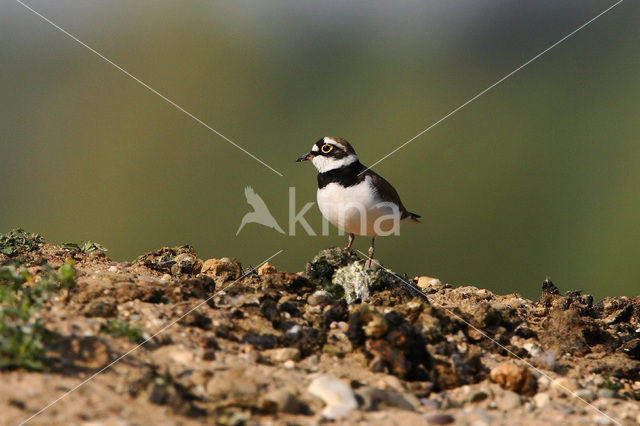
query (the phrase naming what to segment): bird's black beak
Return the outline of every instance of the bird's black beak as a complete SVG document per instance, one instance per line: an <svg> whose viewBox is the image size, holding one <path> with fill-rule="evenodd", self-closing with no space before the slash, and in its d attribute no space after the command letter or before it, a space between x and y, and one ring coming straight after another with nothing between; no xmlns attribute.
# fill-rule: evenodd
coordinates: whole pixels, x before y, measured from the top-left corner
<svg viewBox="0 0 640 426"><path fill-rule="evenodd" d="M309 152L309 153L303 155L298 158L297 158L296 162L298 162L310 160L315 156L313 153Z"/></svg>

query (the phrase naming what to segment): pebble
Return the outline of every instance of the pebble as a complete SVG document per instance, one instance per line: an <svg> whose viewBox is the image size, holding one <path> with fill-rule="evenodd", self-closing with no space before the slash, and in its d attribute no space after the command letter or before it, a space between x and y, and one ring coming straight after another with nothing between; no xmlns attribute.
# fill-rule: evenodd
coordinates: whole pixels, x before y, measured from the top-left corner
<svg viewBox="0 0 640 426"><path fill-rule="evenodd" d="M578 384L577 380L570 378L564 377L560 377L560 378L553 380L550 385L550 389L556 393L562 395L572 395L576 391L580 389L580 385Z"/></svg>
<svg viewBox="0 0 640 426"><path fill-rule="evenodd" d="M580 389L576 391L574 396L578 397L585 401L590 402L596 399L596 395L592 390L588 389Z"/></svg>
<svg viewBox="0 0 640 426"><path fill-rule="evenodd" d="M115 266L110 266L108 269L108 271L114 273L118 271L118 268Z"/></svg>
<svg viewBox="0 0 640 426"><path fill-rule="evenodd" d="M169 356L177 363L182 364L187 366L193 364L194 358L194 354L190 351L182 348L178 348L170 352Z"/></svg>
<svg viewBox="0 0 640 426"><path fill-rule="evenodd" d="M533 398L534 403L536 407L541 408L545 407L550 404L551 400L551 398L549 394L545 393L537 393Z"/></svg>
<svg viewBox="0 0 640 426"><path fill-rule="evenodd" d="M617 393L614 391L610 389L606 388L603 388L598 390L598 397L605 398L615 398L617 397Z"/></svg>
<svg viewBox="0 0 640 426"><path fill-rule="evenodd" d="M165 283L169 283L171 280L172 276L169 274L164 274L160 279L161 282Z"/></svg>
<svg viewBox="0 0 640 426"><path fill-rule="evenodd" d="M263 355L267 356L272 360L279 363L283 363L290 360L294 361L298 361L301 356L300 350L296 348L286 347L284 348L272 349L263 351Z"/></svg>
<svg viewBox="0 0 640 426"><path fill-rule="evenodd" d="M389 390L385 390L369 386L365 386L358 389L357 393L360 397L362 401L361 409L370 411L379 409L381 404L382 404L392 407L397 407L404 410L413 411L414 409L414 401L410 401L409 395L405 396Z"/></svg>
<svg viewBox="0 0 640 426"><path fill-rule="evenodd" d="M438 409L440 406L440 404L436 401L432 399L426 398L421 398L420 401L422 405L428 408L434 409Z"/></svg>
<svg viewBox="0 0 640 426"><path fill-rule="evenodd" d="M88 303L82 311L85 316L90 317L113 317L117 315L117 309L113 301L109 300L101 299L96 299Z"/></svg>
<svg viewBox="0 0 640 426"><path fill-rule="evenodd" d="M401 380L397 377L393 375L385 375L382 379L377 381L378 386L384 389L393 389L399 392L404 392L405 388Z"/></svg>
<svg viewBox="0 0 640 426"><path fill-rule="evenodd" d="M537 381L535 377L527 367L508 363L503 363L493 368L490 372L490 379L494 382L498 384L503 388L508 390L531 396L535 394L537 389Z"/></svg>
<svg viewBox="0 0 640 426"><path fill-rule="evenodd" d="M522 400L519 394L510 391L506 391L503 395L496 400L497 408L504 411L514 410L522 405Z"/></svg>
<svg viewBox="0 0 640 426"><path fill-rule="evenodd" d="M420 289L424 291L429 289L435 287L437 288L442 286L442 284L440 280L436 278L425 276L420 276L417 281L417 285Z"/></svg>
<svg viewBox="0 0 640 426"><path fill-rule="evenodd" d="M295 362L292 360L288 360L284 362L283 366L288 369L292 369L295 368Z"/></svg>
<svg viewBox="0 0 640 426"><path fill-rule="evenodd" d="M594 419L594 423L595 425L604 426L614 425L615 423L608 417L601 415L597 415Z"/></svg>
<svg viewBox="0 0 640 426"><path fill-rule="evenodd" d="M539 391L546 390L549 388L551 381L547 376L543 375L538 378L538 389Z"/></svg>
<svg viewBox="0 0 640 426"><path fill-rule="evenodd" d="M326 406L322 412L323 417L333 420L343 418L347 416L358 407L354 392L347 383L331 375L322 375L313 379L308 388L308 392L312 395L322 400Z"/></svg>
<svg viewBox="0 0 640 426"><path fill-rule="evenodd" d="M473 403L482 401L486 399L487 399L488 395L487 393L481 390L480 390L471 394L469 401Z"/></svg>
<svg viewBox="0 0 640 426"><path fill-rule="evenodd" d="M268 412L276 411L285 413L296 414L303 412L304 406L296 397L292 392L284 389L280 389L266 394L262 399L261 407Z"/></svg>
<svg viewBox="0 0 640 426"><path fill-rule="evenodd" d="M257 271L259 275L266 275L273 274L277 273L277 269L271 264L267 262L263 264L263 265L259 267Z"/></svg>
<svg viewBox="0 0 640 426"><path fill-rule="evenodd" d="M332 296L326 291L322 290L318 290L311 294L307 299L308 304L312 306L317 306L326 305L332 302L333 300Z"/></svg>
<svg viewBox="0 0 640 426"><path fill-rule="evenodd" d="M543 348L539 345L531 342L527 342L522 346L529 354L532 358L536 358L542 355L543 353Z"/></svg>
<svg viewBox="0 0 640 426"><path fill-rule="evenodd" d="M428 423L436 425L443 425L453 423L455 420L453 416L446 414L438 413L434 413L436 414L430 414L425 416L425 420L426 419Z"/></svg>

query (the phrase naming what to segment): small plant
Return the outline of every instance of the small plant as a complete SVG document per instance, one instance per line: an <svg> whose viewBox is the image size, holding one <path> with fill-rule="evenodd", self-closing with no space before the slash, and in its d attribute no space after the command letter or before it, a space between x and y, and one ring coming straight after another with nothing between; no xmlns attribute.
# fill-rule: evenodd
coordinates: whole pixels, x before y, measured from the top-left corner
<svg viewBox="0 0 640 426"><path fill-rule="evenodd" d="M81 253L89 254L96 251L104 252L109 251L105 247L98 243L96 243L91 241L87 241L80 245L76 243L63 243L62 247L69 250L77 250L83 252Z"/></svg>
<svg viewBox="0 0 640 426"><path fill-rule="evenodd" d="M75 270L72 264L68 262L59 268L57 272L46 265L46 272L37 280L24 268L12 265L0 267L0 368L25 368L33 370L43 369L45 354L44 343L47 332L37 314L46 300L55 292L61 288L71 288L75 283Z"/></svg>
<svg viewBox="0 0 640 426"><path fill-rule="evenodd" d="M114 320L107 320L106 324L102 326L102 332L116 337L124 337L128 338L132 342L140 343L144 341L143 336L143 331L141 327L137 326L132 326L126 323L120 321Z"/></svg>
<svg viewBox="0 0 640 426"><path fill-rule="evenodd" d="M38 249L40 244L44 242L41 235L29 233L20 228L14 229L4 234L0 234L0 252L10 256L20 253L24 253Z"/></svg>
<svg viewBox="0 0 640 426"><path fill-rule="evenodd" d="M621 382L619 378L613 376L609 376L604 383L603 387L607 389L611 390L617 393L620 389L622 389L624 385Z"/></svg>

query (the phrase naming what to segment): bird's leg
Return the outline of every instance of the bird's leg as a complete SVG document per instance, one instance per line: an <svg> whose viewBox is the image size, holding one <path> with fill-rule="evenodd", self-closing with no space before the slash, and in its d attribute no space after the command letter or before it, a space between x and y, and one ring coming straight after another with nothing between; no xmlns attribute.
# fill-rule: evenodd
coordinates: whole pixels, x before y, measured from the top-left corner
<svg viewBox="0 0 640 426"><path fill-rule="evenodd" d="M371 245L368 252L369 255L368 260L367 268L371 268L371 265L374 253L374 245L375 237L373 237L371 241Z"/></svg>
<svg viewBox="0 0 640 426"><path fill-rule="evenodd" d="M349 249L351 248L354 240L355 239L355 235L352 233L350 233L349 236L348 244L346 248Z"/></svg>

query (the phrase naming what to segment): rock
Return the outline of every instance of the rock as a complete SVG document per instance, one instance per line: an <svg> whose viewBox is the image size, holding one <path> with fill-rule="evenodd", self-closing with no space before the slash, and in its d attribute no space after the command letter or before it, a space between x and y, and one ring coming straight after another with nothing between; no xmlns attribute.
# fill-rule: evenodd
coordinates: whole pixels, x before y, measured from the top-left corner
<svg viewBox="0 0 640 426"><path fill-rule="evenodd" d="M248 333L243 336L242 341L250 344L257 348L264 349L269 349L273 348L277 346L279 342L278 336L271 334L260 334Z"/></svg>
<svg viewBox="0 0 640 426"><path fill-rule="evenodd" d="M91 336L89 337L73 338L69 341L64 342L64 348L62 353L66 360L73 360L73 364L77 367L91 369L97 369L106 365L110 359L109 348L103 341L96 337Z"/></svg>
<svg viewBox="0 0 640 426"><path fill-rule="evenodd" d="M557 364L556 356L553 351L549 350L545 351L534 360L537 367L543 368L552 371L556 370Z"/></svg>
<svg viewBox="0 0 640 426"><path fill-rule="evenodd" d="M328 334L326 343L322 350L325 354L326 353L341 357L353 350L353 346L345 333L339 329L331 329Z"/></svg>
<svg viewBox="0 0 640 426"><path fill-rule="evenodd" d="M345 301L350 304L357 301L368 302L370 299L370 287L372 283L372 277L366 269L364 262L355 262L336 270L332 279L332 284L342 287Z"/></svg>
<svg viewBox="0 0 640 426"><path fill-rule="evenodd" d="M503 363L492 369L490 373L490 379L505 389L520 393L526 395L532 396L536 393L537 387L537 380L527 367L523 366L519 366L509 363Z"/></svg>
<svg viewBox="0 0 640 426"><path fill-rule="evenodd" d="M615 398L618 396L617 392L611 389L605 388L603 388L598 390L598 397L603 398Z"/></svg>
<svg viewBox="0 0 640 426"><path fill-rule="evenodd" d="M202 261L198 259L194 252L192 253L182 253L178 255L174 258L174 263L171 267L171 273L174 275L188 274L193 273L197 273L201 270L202 266Z"/></svg>
<svg viewBox="0 0 640 426"><path fill-rule="evenodd" d="M509 391L505 391L503 394L496 398L495 402L498 409L502 410L507 412L516 409L522 405L522 399L520 395L514 392Z"/></svg>
<svg viewBox="0 0 640 426"><path fill-rule="evenodd" d="M410 411L414 411L414 405L406 398L402 395L389 390L384 390L379 388L368 386L363 387L358 389L356 393L361 398L362 402L361 409L369 411L378 410L382 404L391 407L395 407Z"/></svg>
<svg viewBox="0 0 640 426"><path fill-rule="evenodd" d="M618 311L613 313L606 318L604 320L606 324L611 325L617 324L619 323L628 321L631 316L633 312L633 306L630 304L623 308Z"/></svg>
<svg viewBox="0 0 640 426"><path fill-rule="evenodd" d="M514 333L515 334L526 339L532 338L536 337L536 334L525 321L515 328Z"/></svg>
<svg viewBox="0 0 640 426"><path fill-rule="evenodd" d="M262 397L260 405L262 409L267 412L279 412L293 414L300 414L305 412L306 408L305 404L299 401L293 393L285 389L280 389L268 393Z"/></svg>
<svg viewBox="0 0 640 426"><path fill-rule="evenodd" d="M596 399L596 393L589 389L580 389L576 391L575 392L575 397L581 398L583 400L587 402L591 402Z"/></svg>
<svg viewBox="0 0 640 426"><path fill-rule="evenodd" d="M433 413L435 414L430 414L425 416L426 421L430 424L437 425L444 425L452 423L455 421L454 417L450 415L441 413Z"/></svg>
<svg viewBox="0 0 640 426"><path fill-rule="evenodd" d="M111 298L106 297L93 300L86 305L82 311L83 314L87 317L105 317L103 318L115 317L117 314L117 307L116 302Z"/></svg>
<svg viewBox="0 0 640 426"><path fill-rule="evenodd" d="M371 316L371 320L365 325L364 330L366 336L376 338L382 337L387 331L389 326L384 316L377 312L373 312Z"/></svg>
<svg viewBox="0 0 640 426"><path fill-rule="evenodd" d="M320 287L328 291L335 298L339 298L344 295L342 287L335 285L332 281L334 274L336 270L358 260L358 256L351 250L339 247L334 247L322 250L305 266L304 276L310 280L317 283Z"/></svg>
<svg viewBox="0 0 640 426"><path fill-rule="evenodd" d="M349 415L349 413L358 407L354 392L348 384L341 380L333 376L327 375L322 375L313 379L308 388L308 392L312 395L322 400L326 406L322 412L323 417L333 420L343 418Z"/></svg>
<svg viewBox="0 0 640 426"><path fill-rule="evenodd" d="M535 343L529 342L527 342L521 347L526 350L532 358L536 358L540 357L543 353L543 350L541 346Z"/></svg>
<svg viewBox="0 0 640 426"><path fill-rule="evenodd" d="M301 356L300 350L296 348L290 347L284 347L286 348L281 348L265 350L263 354L273 361L280 363L283 363L290 360L295 361L300 360Z"/></svg>
<svg viewBox="0 0 640 426"><path fill-rule="evenodd" d="M536 407L541 408L545 407L550 404L551 400L550 394L541 392L542 393L537 393L533 398L534 403Z"/></svg>
<svg viewBox="0 0 640 426"><path fill-rule="evenodd" d="M196 252L194 248L187 245L176 247L165 247L138 257L134 263L139 264L151 269L162 272L167 273L172 271L173 266L178 265L176 271L181 272L184 267L186 272L188 268L190 272L197 272L196 268L199 264Z"/></svg>
<svg viewBox="0 0 640 426"><path fill-rule="evenodd" d="M417 286L424 292L428 292L433 289L435 290L444 287L439 279L426 276L421 276L417 278Z"/></svg>
<svg viewBox="0 0 640 426"><path fill-rule="evenodd" d="M277 273L277 269L272 265L268 262L267 262L263 264L263 265L259 267L257 271L259 275L266 275L273 274Z"/></svg>
<svg viewBox="0 0 640 426"><path fill-rule="evenodd" d="M578 384L577 380L570 378L564 377L560 377L560 378L553 380L550 385L550 390L554 391L557 395L563 395L567 396L580 389L580 385Z"/></svg>
<svg viewBox="0 0 640 426"><path fill-rule="evenodd" d="M546 292L546 294L553 295L559 295L559 289L553 283L549 278L546 278L543 283L542 288L543 296Z"/></svg>
<svg viewBox="0 0 640 426"><path fill-rule="evenodd" d="M209 397L216 399L241 398L245 397L255 398L258 394L258 384L254 378L247 375L244 369L235 368L233 369L216 372L212 378L207 382L206 391Z"/></svg>
<svg viewBox="0 0 640 426"><path fill-rule="evenodd" d="M327 291L321 290L316 291L307 298L307 301L310 306L323 306L332 303L334 299L331 296Z"/></svg>
<svg viewBox="0 0 640 426"><path fill-rule="evenodd" d="M184 366L189 366L193 364L194 358L194 353L184 348L180 347L177 347L169 353L169 357L175 362Z"/></svg>
<svg viewBox="0 0 640 426"><path fill-rule="evenodd" d="M197 327L203 329L207 329L211 326L211 321L208 317L197 310L193 310L185 314L178 322L183 325L191 327Z"/></svg>
<svg viewBox="0 0 640 426"><path fill-rule="evenodd" d="M637 360L635 361L640 361L640 338L637 338L630 340L625 343L621 345L620 350L632 359Z"/></svg>
<svg viewBox="0 0 640 426"><path fill-rule="evenodd" d="M233 261L227 258L217 259L213 258L204 261L201 272L203 274L215 277L221 280L221 281L234 280L238 278L242 275L242 269L240 265L237 261Z"/></svg>
<svg viewBox="0 0 640 426"><path fill-rule="evenodd" d="M171 281L172 277L170 274L165 274L159 279L164 283L169 283Z"/></svg>
<svg viewBox="0 0 640 426"><path fill-rule="evenodd" d="M596 415L594 418L594 424L598 426L611 426L616 424L618 422L615 422L608 416L603 415L599 414L601 415Z"/></svg>
<svg viewBox="0 0 640 426"><path fill-rule="evenodd" d="M542 322L542 335L540 340L544 341L549 350L557 354L562 354L567 353L578 356L583 356L591 351L587 343L584 332L586 325L579 312L575 309L564 310L560 309L552 309L549 313L548 317Z"/></svg>
<svg viewBox="0 0 640 426"><path fill-rule="evenodd" d="M488 395L485 391L479 390L472 393L469 399L470 402L473 403L483 401L487 399Z"/></svg>

